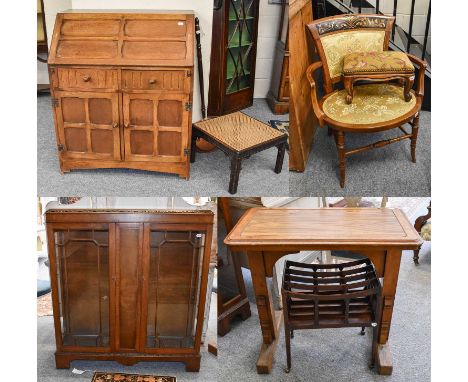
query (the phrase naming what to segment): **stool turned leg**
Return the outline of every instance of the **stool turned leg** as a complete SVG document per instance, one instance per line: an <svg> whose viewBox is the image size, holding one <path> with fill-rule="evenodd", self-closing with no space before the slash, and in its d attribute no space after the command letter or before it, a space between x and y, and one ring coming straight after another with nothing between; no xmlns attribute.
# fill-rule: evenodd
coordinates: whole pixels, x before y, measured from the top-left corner
<svg viewBox="0 0 468 382"><path fill-rule="evenodd" d="M195 162L196 152L196 143L197 137L195 133L193 131L191 139L190 162L193 163Z"/></svg>
<svg viewBox="0 0 468 382"><path fill-rule="evenodd" d="M411 152L412 162L416 164L416 146L418 134L419 126L419 115L415 116L412 122L412 127L411 146Z"/></svg>
<svg viewBox="0 0 468 382"><path fill-rule="evenodd" d="M346 102L347 104L351 104L352 103L353 95L353 79L349 78L344 78L344 86L346 90L347 93L346 98Z"/></svg>
<svg viewBox="0 0 468 382"><path fill-rule="evenodd" d="M414 76L412 76L405 79L404 90L404 98L406 102L408 102L410 101L412 97L411 98L410 90L412 89L414 81Z"/></svg>
<svg viewBox="0 0 468 382"><path fill-rule="evenodd" d="M294 332L291 328L290 333L291 339L294 338Z"/></svg>
<svg viewBox="0 0 468 382"><path fill-rule="evenodd" d="M277 146L278 150L277 158L275 167L274 171L278 174L281 173L283 164L286 147L286 142L283 143Z"/></svg>
<svg viewBox="0 0 468 382"><path fill-rule="evenodd" d="M360 335L365 335L365 327L362 327L360 333Z"/></svg>
<svg viewBox="0 0 468 382"><path fill-rule="evenodd" d="M231 158L231 172L230 176L229 193L234 194L237 192L238 181L241 168L241 158L237 155L233 155Z"/></svg>
<svg viewBox="0 0 468 382"><path fill-rule="evenodd" d="M344 132L342 131L337 131L337 144L339 160L339 165L340 187L344 189L345 179L345 148L344 144L345 140Z"/></svg>
<svg viewBox="0 0 468 382"><path fill-rule="evenodd" d="M333 132L332 130L328 125L327 131L327 135L330 136L334 133Z"/></svg>
<svg viewBox="0 0 468 382"><path fill-rule="evenodd" d="M287 366L284 371L287 373L289 373L291 368L291 334L292 330L288 329L290 328L285 327L285 340L286 350L287 362Z"/></svg>

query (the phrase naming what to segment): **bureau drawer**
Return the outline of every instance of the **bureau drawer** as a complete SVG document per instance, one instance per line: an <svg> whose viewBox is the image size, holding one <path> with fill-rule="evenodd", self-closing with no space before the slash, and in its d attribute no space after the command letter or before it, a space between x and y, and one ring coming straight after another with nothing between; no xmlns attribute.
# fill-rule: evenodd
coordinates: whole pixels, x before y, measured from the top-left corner
<svg viewBox="0 0 468 382"><path fill-rule="evenodd" d="M57 68L57 83L54 85L61 89L71 90L75 89L84 90L118 90L118 74L117 70L107 69L83 68Z"/></svg>
<svg viewBox="0 0 468 382"><path fill-rule="evenodd" d="M163 91L161 90L169 91L190 92L190 70L122 70L122 90L146 90Z"/></svg>

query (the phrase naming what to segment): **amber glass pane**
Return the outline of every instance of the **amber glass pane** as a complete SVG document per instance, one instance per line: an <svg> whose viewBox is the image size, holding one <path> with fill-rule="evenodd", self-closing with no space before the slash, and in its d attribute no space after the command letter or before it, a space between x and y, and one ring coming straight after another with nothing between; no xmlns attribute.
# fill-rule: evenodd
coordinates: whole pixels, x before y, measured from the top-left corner
<svg viewBox="0 0 468 382"><path fill-rule="evenodd" d="M60 311L62 328L62 340L64 346L105 347L109 346L109 257L108 246L109 238L108 231L94 230L65 230L55 232L55 245L57 265L57 276L59 288Z"/></svg>
<svg viewBox="0 0 468 382"><path fill-rule="evenodd" d="M113 123L112 108L112 100L105 98L90 98L89 101L89 121L94 124L103 124L110 125Z"/></svg>
<svg viewBox="0 0 468 382"><path fill-rule="evenodd" d="M71 97L63 97L61 100L62 113L62 117L64 122L73 123L85 123L86 121L85 106L84 102L87 100L81 98Z"/></svg>
<svg viewBox="0 0 468 382"><path fill-rule="evenodd" d="M150 260L147 327L146 347L151 348L189 348L194 347L200 278L201 260L202 262L205 237L204 233L194 232L167 232L151 231L150 236Z"/></svg>

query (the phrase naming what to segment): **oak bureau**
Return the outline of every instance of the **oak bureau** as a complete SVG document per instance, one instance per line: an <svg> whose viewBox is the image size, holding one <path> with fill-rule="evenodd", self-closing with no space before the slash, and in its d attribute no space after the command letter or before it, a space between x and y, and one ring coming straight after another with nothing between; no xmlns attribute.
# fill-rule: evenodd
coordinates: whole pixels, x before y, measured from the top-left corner
<svg viewBox="0 0 468 382"><path fill-rule="evenodd" d="M191 121L194 54L194 15L192 11L148 11L140 10L119 12L107 11L72 10L57 14L48 63L58 152L61 172L79 168L128 168L173 173L188 179L189 175L189 155L191 135Z"/></svg>

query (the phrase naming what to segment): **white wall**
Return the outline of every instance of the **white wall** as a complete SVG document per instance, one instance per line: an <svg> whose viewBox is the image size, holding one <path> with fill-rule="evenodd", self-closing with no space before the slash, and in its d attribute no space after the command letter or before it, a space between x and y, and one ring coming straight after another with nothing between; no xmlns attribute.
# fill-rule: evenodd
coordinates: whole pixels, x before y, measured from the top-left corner
<svg viewBox="0 0 468 382"><path fill-rule="evenodd" d="M274 4L268 4L268 0L260 0L259 13L258 36L255 83L254 94L254 98L266 98L268 92L270 87L275 49L276 43L278 39L279 27L281 12L281 6Z"/></svg>

